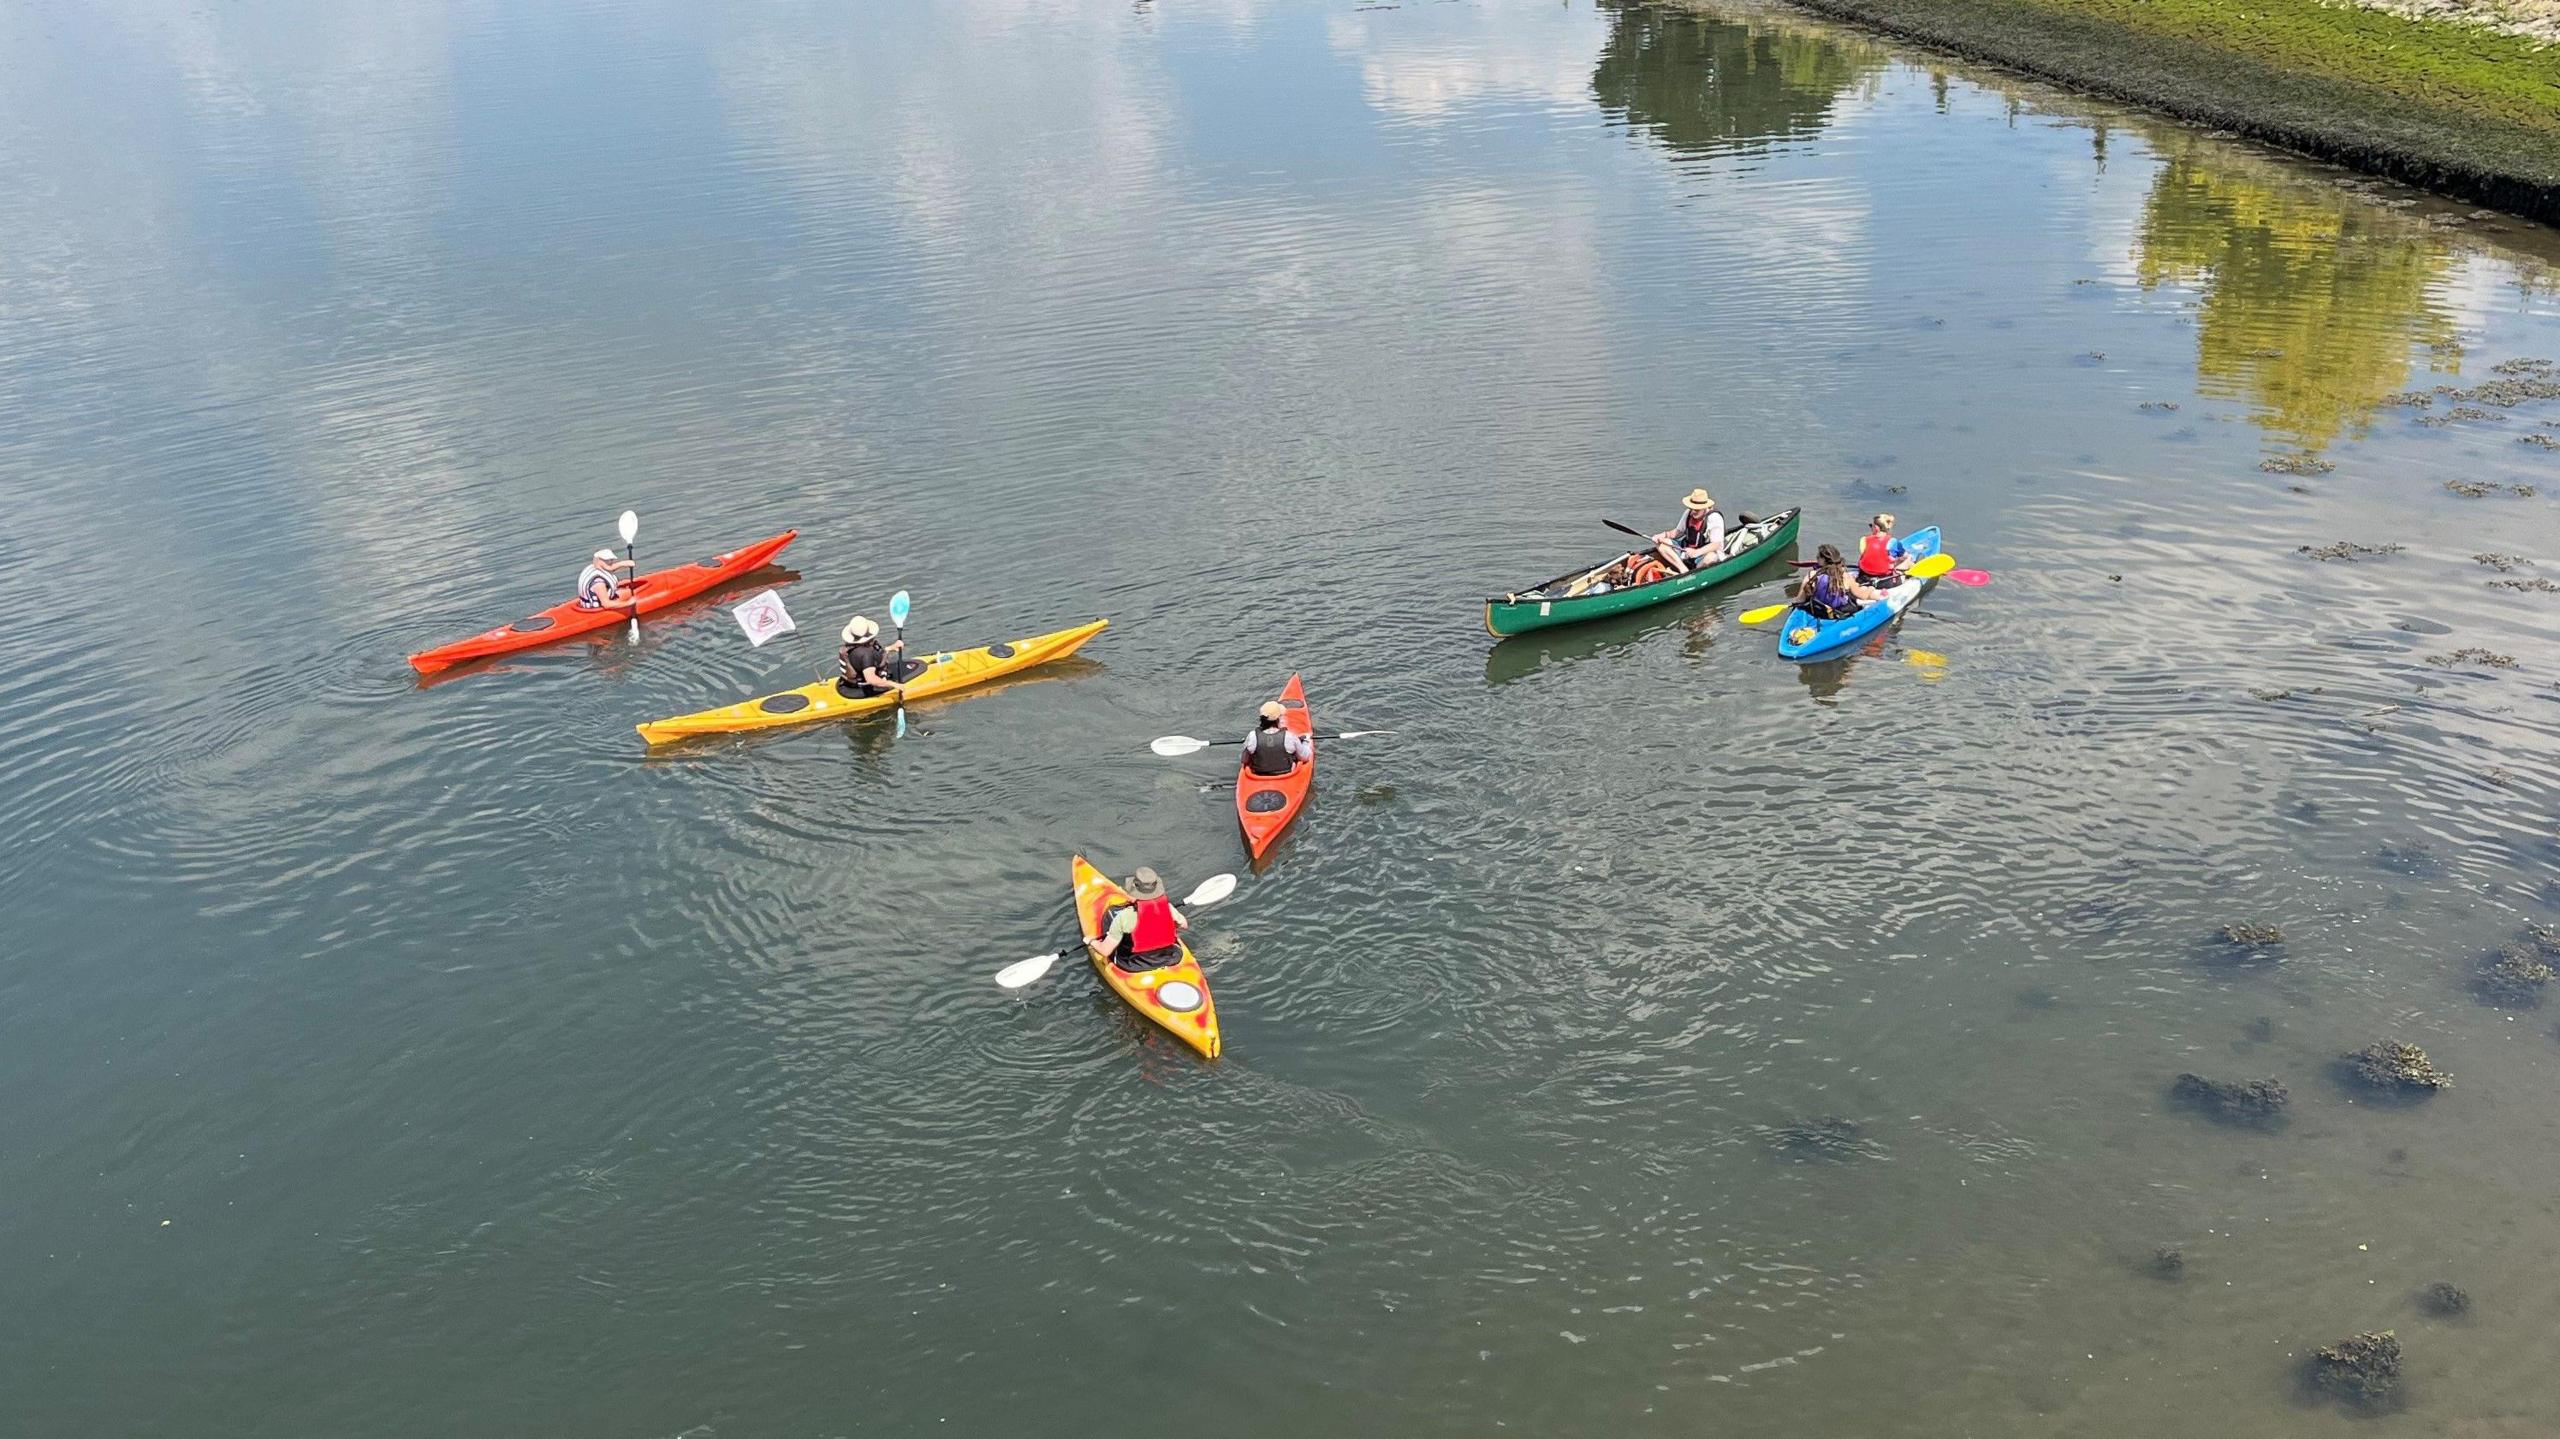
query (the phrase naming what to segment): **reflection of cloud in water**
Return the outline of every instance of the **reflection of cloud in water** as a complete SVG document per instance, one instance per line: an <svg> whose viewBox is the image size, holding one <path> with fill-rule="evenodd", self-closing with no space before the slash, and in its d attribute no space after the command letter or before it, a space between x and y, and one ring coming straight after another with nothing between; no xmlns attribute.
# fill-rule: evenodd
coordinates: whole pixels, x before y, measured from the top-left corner
<svg viewBox="0 0 2560 1439"><path fill-rule="evenodd" d="M1423 30L1395 15L1354 12L1334 16L1327 25L1329 42L1338 53L1358 59L1366 102L1377 111L1400 120L1433 123L1448 121L1467 109L1492 104L1526 104L1577 110L1591 95L1589 19L1560 8L1535 14L1474 12L1461 21Z"/></svg>

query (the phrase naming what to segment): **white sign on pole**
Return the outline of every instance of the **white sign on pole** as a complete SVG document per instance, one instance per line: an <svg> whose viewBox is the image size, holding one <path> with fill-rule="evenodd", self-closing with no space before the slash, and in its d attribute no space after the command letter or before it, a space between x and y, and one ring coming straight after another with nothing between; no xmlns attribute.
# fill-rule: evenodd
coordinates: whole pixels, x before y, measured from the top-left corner
<svg viewBox="0 0 2560 1439"><path fill-rule="evenodd" d="M734 608L734 615L752 645L758 647L774 637L796 630L796 625L785 608L777 592L769 589L750 598Z"/></svg>

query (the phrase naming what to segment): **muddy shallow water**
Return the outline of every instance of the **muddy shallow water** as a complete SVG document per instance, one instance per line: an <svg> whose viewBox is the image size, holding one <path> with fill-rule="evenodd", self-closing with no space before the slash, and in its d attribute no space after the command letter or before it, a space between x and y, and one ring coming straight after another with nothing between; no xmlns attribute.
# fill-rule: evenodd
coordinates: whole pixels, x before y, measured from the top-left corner
<svg viewBox="0 0 2560 1439"><path fill-rule="evenodd" d="M0 512L2 787L0 1185L10 1196L0 1429L33 1433L1168 1433L2064 1433L2334 1433L2339 1409L2297 1389L2313 1346L2395 1326L2408 1372L2376 1434L2560 1432L2548 1337L2560 1315L2560 1008L2485 1004L2480 966L2560 910L2560 595L2495 584L2560 576L2560 345L2559 241L2542 232L1768 12L1493 4L939 4L198 9L136 0L0 12ZM1938 590L1853 656L1798 669L1735 620L1767 587L1492 644L1480 601L1607 552L1603 516L1655 526L1700 482L1737 510L1806 505L1808 545L1891 508L1993 581ZM1243 863L1217 760L1150 757L1154 734L1226 735L1295 668L1322 726L1398 731L1326 748L1315 801L1265 869L1199 927L1229 1053L1202 1065L1073 972L1011 997L989 975L1064 938L1067 854L1190 877ZM1079 663L914 716L642 755L630 724L807 679L837 624L907 586L929 647L1113 618ZM715 607L422 688L399 656L552 599L625 505L642 512L644 565L799 524L784 594L805 633L754 651ZM2423 1104L2375 1104L2333 1062L2382 1038L2417 1042L2455 1081ZM2222 1124L2171 1101L2177 1074L2286 1086L2273 1122ZM2468 1291L2458 1318L2422 1308L2434 1280Z"/></svg>

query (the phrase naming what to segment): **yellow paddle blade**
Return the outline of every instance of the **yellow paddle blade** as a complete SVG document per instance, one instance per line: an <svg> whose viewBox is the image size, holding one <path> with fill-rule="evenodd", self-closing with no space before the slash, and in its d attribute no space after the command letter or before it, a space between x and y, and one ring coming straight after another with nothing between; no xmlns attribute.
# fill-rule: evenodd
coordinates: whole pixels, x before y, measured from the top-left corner
<svg viewBox="0 0 2560 1439"><path fill-rule="evenodd" d="M1936 578L1945 575L1955 567L1954 557L1950 554L1943 552L1926 557L1915 563L1907 573L1910 578L1923 580Z"/></svg>
<svg viewBox="0 0 2560 1439"><path fill-rule="evenodd" d="M1793 607L1791 602L1744 611L1739 617L1739 622L1745 625L1756 625L1780 617Z"/></svg>

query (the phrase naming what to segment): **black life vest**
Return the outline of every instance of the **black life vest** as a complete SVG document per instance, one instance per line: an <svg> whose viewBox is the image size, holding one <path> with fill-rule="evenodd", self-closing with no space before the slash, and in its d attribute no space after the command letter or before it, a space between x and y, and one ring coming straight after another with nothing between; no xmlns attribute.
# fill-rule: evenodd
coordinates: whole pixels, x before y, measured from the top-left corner
<svg viewBox="0 0 2560 1439"><path fill-rule="evenodd" d="M868 695L885 692L870 686L863 678L865 671L875 669L887 675L885 648L874 637L856 641L842 646L839 653L843 686L859 694Z"/></svg>
<svg viewBox="0 0 2560 1439"><path fill-rule="evenodd" d="M1283 724L1267 724L1256 730L1254 746L1247 757L1247 768L1257 776L1274 777L1289 774L1297 762L1287 749L1286 731Z"/></svg>

